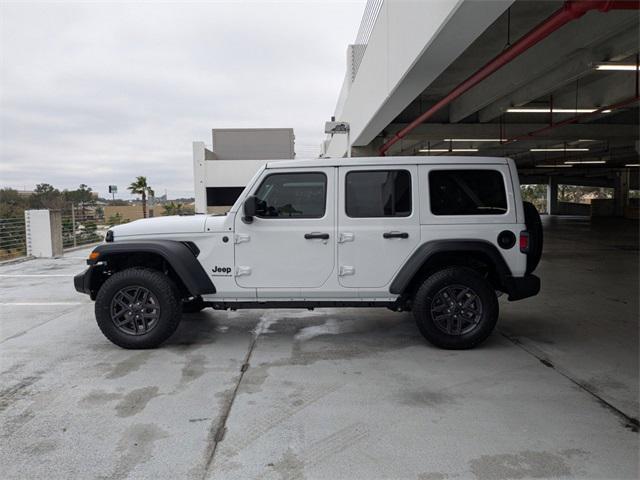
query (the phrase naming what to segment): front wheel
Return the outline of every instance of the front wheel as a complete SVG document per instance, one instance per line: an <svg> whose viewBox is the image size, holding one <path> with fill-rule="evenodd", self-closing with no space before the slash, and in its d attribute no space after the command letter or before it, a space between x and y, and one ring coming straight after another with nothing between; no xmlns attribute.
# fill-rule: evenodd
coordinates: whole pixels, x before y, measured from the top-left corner
<svg viewBox="0 0 640 480"><path fill-rule="evenodd" d="M441 348L450 349L467 349L472 348L484 341L494 329L497 320L499 307L494 289L487 280L474 270L463 267L452 267L435 273L425 280L416 293L413 308L414 316L421 334L431 343Z"/></svg>
<svg viewBox="0 0 640 480"><path fill-rule="evenodd" d="M98 326L106 337L115 344L125 349L145 349L157 347L171 336L179 325L182 309L181 299L175 294L176 289L172 281L165 275L155 270L142 268L131 268L116 273L107 279L98 292L95 304L95 313Z"/></svg>

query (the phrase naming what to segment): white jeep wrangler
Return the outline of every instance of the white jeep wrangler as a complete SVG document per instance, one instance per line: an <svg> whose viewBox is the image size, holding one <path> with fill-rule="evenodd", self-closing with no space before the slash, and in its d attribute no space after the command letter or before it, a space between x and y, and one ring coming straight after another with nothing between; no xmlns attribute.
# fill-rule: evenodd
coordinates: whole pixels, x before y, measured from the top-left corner
<svg viewBox="0 0 640 480"><path fill-rule="evenodd" d="M542 252L542 230L539 216L532 204L522 202L515 162L499 157L399 157L297 160L268 163L249 183L226 216L200 215L151 218L113 227L106 235L106 242L95 248L88 259L89 269L75 277L75 289L94 298L97 323L106 337L123 348L150 348L158 346L175 332L183 312L194 312L203 309L355 307L386 307L395 311L413 311L419 330L428 341L442 348L457 349L470 348L482 342L493 331L498 315L498 295L504 291L512 301L538 294L540 281L533 273Z"/></svg>

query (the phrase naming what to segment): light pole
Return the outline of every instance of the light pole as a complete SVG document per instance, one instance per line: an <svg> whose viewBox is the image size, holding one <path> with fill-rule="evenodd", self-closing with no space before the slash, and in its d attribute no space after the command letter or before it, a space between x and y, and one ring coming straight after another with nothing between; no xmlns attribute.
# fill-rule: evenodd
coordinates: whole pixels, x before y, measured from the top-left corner
<svg viewBox="0 0 640 480"><path fill-rule="evenodd" d="M325 133L333 135L336 134L346 134L347 148L347 158L351 157L350 127L349 122L339 121L332 121L325 123Z"/></svg>

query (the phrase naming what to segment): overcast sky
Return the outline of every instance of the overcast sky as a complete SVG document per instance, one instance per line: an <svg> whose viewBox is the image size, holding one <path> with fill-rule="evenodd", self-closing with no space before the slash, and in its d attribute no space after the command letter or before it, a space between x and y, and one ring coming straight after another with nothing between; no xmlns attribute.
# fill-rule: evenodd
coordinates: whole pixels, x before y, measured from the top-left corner
<svg viewBox="0 0 640 480"><path fill-rule="evenodd" d="M0 186L30 189L42 181L60 188L74 188L84 182L105 197L108 184L117 184L122 194L136 175L146 175L159 196L167 190L170 198L193 195L191 141L199 140L211 145L211 127L294 127L298 158L318 155L324 123L332 114L345 72L346 46L354 41L364 7L365 0L157 2L0 2Z"/></svg>

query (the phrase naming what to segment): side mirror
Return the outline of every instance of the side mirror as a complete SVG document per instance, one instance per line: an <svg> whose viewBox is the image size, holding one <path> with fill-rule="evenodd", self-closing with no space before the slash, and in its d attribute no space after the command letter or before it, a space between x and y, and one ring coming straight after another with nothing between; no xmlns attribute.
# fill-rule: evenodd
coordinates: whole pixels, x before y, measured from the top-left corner
<svg viewBox="0 0 640 480"><path fill-rule="evenodd" d="M243 222L248 223L253 223L253 218L256 214L258 209L258 200L256 196L252 195L247 197L244 203L243 208L244 215L242 218Z"/></svg>

